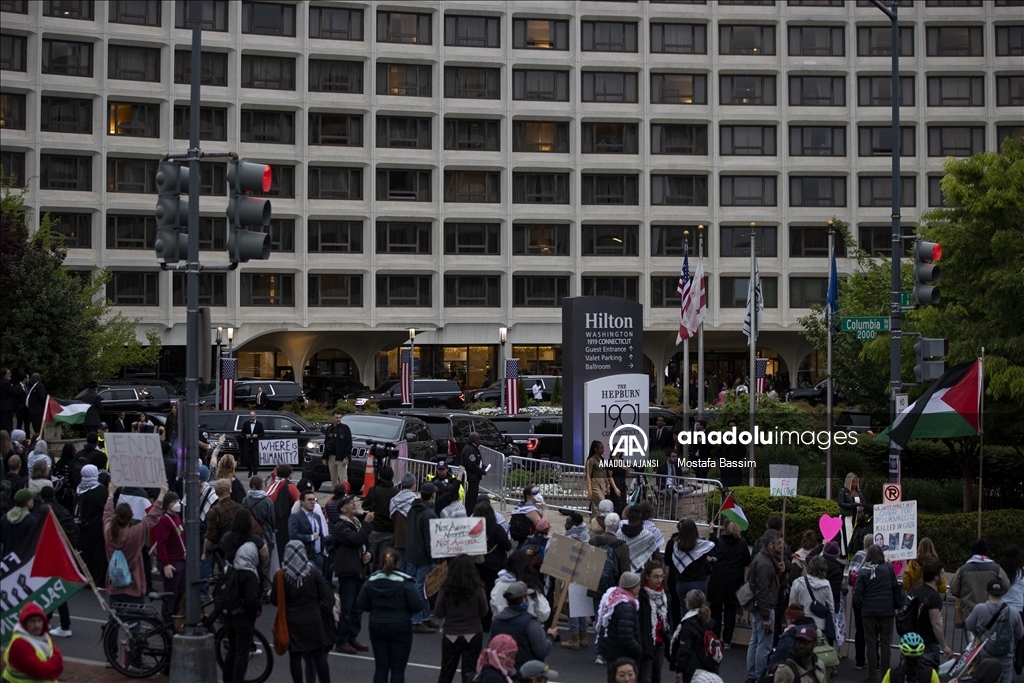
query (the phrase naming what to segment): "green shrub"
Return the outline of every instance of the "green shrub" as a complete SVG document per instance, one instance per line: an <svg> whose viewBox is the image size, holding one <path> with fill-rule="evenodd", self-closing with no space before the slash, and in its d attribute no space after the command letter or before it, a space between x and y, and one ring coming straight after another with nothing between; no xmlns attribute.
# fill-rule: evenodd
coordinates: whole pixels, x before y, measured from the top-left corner
<svg viewBox="0 0 1024 683"><path fill-rule="evenodd" d="M561 405L563 396L562 393L562 387L561 383L560 378L556 377L552 390L551 395L551 404Z"/></svg>
<svg viewBox="0 0 1024 683"><path fill-rule="evenodd" d="M468 411L473 411L481 409L490 408L494 408L498 403L494 401L476 401L466 404L464 409Z"/></svg>
<svg viewBox="0 0 1024 683"><path fill-rule="evenodd" d="M515 469L507 476L508 495L516 499L520 498L523 488L529 485L537 485L541 484L552 483L557 480L557 472L553 469L541 469L533 471L525 469Z"/></svg>
<svg viewBox="0 0 1024 683"><path fill-rule="evenodd" d="M353 402L345 399L339 399L334 406L334 411L340 411L344 415L350 414L356 412L356 408Z"/></svg>
<svg viewBox="0 0 1024 683"><path fill-rule="evenodd" d="M826 513L836 517L839 513L838 504L834 501L799 495L787 500L785 537L791 548L798 548L803 530L810 529L817 531L819 518ZM745 537L751 543L762 535L767 526L768 517L782 512L782 497L770 497L767 488L736 487L732 489L736 499L748 519L750 525ZM717 494L712 496L716 505L720 505Z"/></svg>
<svg viewBox="0 0 1024 683"><path fill-rule="evenodd" d="M666 385L663 390L663 399L665 404L670 405L678 405L681 401L681 390L673 385Z"/></svg>

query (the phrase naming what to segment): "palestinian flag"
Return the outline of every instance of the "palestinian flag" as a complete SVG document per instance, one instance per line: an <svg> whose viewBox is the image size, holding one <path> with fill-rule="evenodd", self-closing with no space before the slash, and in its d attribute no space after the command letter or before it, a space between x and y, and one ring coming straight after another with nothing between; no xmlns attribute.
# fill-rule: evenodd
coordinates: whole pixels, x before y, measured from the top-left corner
<svg viewBox="0 0 1024 683"><path fill-rule="evenodd" d="M54 422L60 422L72 424L83 424L86 420L88 411L93 409L92 405L82 402L57 399L48 395L46 406L44 410L43 423Z"/></svg>
<svg viewBox="0 0 1024 683"><path fill-rule="evenodd" d="M737 524L740 529L744 531L748 529L749 523L745 514L742 509L736 501L733 493L729 492L726 497L719 512L721 516L723 516Z"/></svg>
<svg viewBox="0 0 1024 683"><path fill-rule="evenodd" d="M893 425L881 433L875 440L884 442L890 439L903 449L911 439L941 439L978 435L983 382L983 362L979 359L972 362L951 367L916 401L898 415Z"/></svg>
<svg viewBox="0 0 1024 683"><path fill-rule="evenodd" d="M7 548L0 569L0 582L4 588L0 594L2 609L2 628L0 632L0 642L7 643L18 621L18 615L23 606L30 601L37 603L46 613L50 613L66 601L75 593L88 585L89 580L80 568L52 509L44 519L36 523L32 535L16 548Z"/></svg>

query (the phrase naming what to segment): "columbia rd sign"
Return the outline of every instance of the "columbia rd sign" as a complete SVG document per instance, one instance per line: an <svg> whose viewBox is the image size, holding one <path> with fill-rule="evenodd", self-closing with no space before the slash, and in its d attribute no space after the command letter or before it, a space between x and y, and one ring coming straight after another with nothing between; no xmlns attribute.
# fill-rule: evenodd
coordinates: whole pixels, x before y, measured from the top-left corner
<svg viewBox="0 0 1024 683"><path fill-rule="evenodd" d="M857 339L875 339L877 332L886 332L890 331L889 322L889 317L843 317L841 329L844 332L855 332Z"/></svg>

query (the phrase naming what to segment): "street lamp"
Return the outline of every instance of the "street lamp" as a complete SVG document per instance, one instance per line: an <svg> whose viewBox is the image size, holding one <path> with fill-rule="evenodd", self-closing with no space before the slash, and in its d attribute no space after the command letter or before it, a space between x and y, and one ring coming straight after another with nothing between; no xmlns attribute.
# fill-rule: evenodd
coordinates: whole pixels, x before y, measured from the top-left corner
<svg viewBox="0 0 1024 683"><path fill-rule="evenodd" d="M227 328L228 350L228 358L233 358L233 346L234 328L232 327Z"/></svg>
<svg viewBox="0 0 1024 683"><path fill-rule="evenodd" d="M221 410L220 391L220 377L222 353L223 327L216 327L216 343L217 347L216 362L216 374L215 397L215 410Z"/></svg>
<svg viewBox="0 0 1024 683"><path fill-rule="evenodd" d="M505 345L507 341L507 335L508 329L505 327L499 327L500 354L500 365L499 374L501 382L500 388L501 390L500 406L501 414L505 414L506 410L505 383L506 366L505 359Z"/></svg>
<svg viewBox="0 0 1024 683"><path fill-rule="evenodd" d="M415 328L409 328L410 352L410 408L415 408L414 391L415 367L415 342L416 332Z"/></svg>

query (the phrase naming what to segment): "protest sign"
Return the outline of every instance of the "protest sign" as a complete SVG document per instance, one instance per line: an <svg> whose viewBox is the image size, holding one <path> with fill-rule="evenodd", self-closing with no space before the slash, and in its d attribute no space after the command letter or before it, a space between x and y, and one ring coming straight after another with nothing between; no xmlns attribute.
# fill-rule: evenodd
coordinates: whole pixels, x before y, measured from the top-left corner
<svg viewBox="0 0 1024 683"><path fill-rule="evenodd" d="M887 561L894 561L915 559L917 555L917 500L910 500L893 503L875 505L873 509L873 528L875 544L883 550Z"/></svg>
<svg viewBox="0 0 1024 683"><path fill-rule="evenodd" d="M437 594L447 578L448 572L448 564L443 562L437 565L429 572L425 578L425 591L427 596L431 597Z"/></svg>
<svg viewBox="0 0 1024 683"><path fill-rule="evenodd" d="M159 435L154 433L141 433L124 432L120 433L108 433L105 438L107 450L108 465L112 482L117 486L125 486L147 488L159 488L166 483L166 473L163 461Z"/></svg>
<svg viewBox="0 0 1024 683"><path fill-rule="evenodd" d="M259 465L272 467L280 464L299 465L297 438L284 438L282 439L260 439L259 444Z"/></svg>
<svg viewBox="0 0 1024 683"><path fill-rule="evenodd" d="M597 590L607 554L603 550L560 534L553 534L547 545L541 572L568 582L584 586L590 590Z"/></svg>
<svg viewBox="0 0 1024 683"><path fill-rule="evenodd" d="M770 474L770 496L793 497L797 496L798 466L785 464L769 464Z"/></svg>
<svg viewBox="0 0 1024 683"><path fill-rule="evenodd" d="M485 529L485 519L479 517L453 518L430 519L430 529L431 556L435 559L460 555L484 555L487 551L487 545Z"/></svg>

